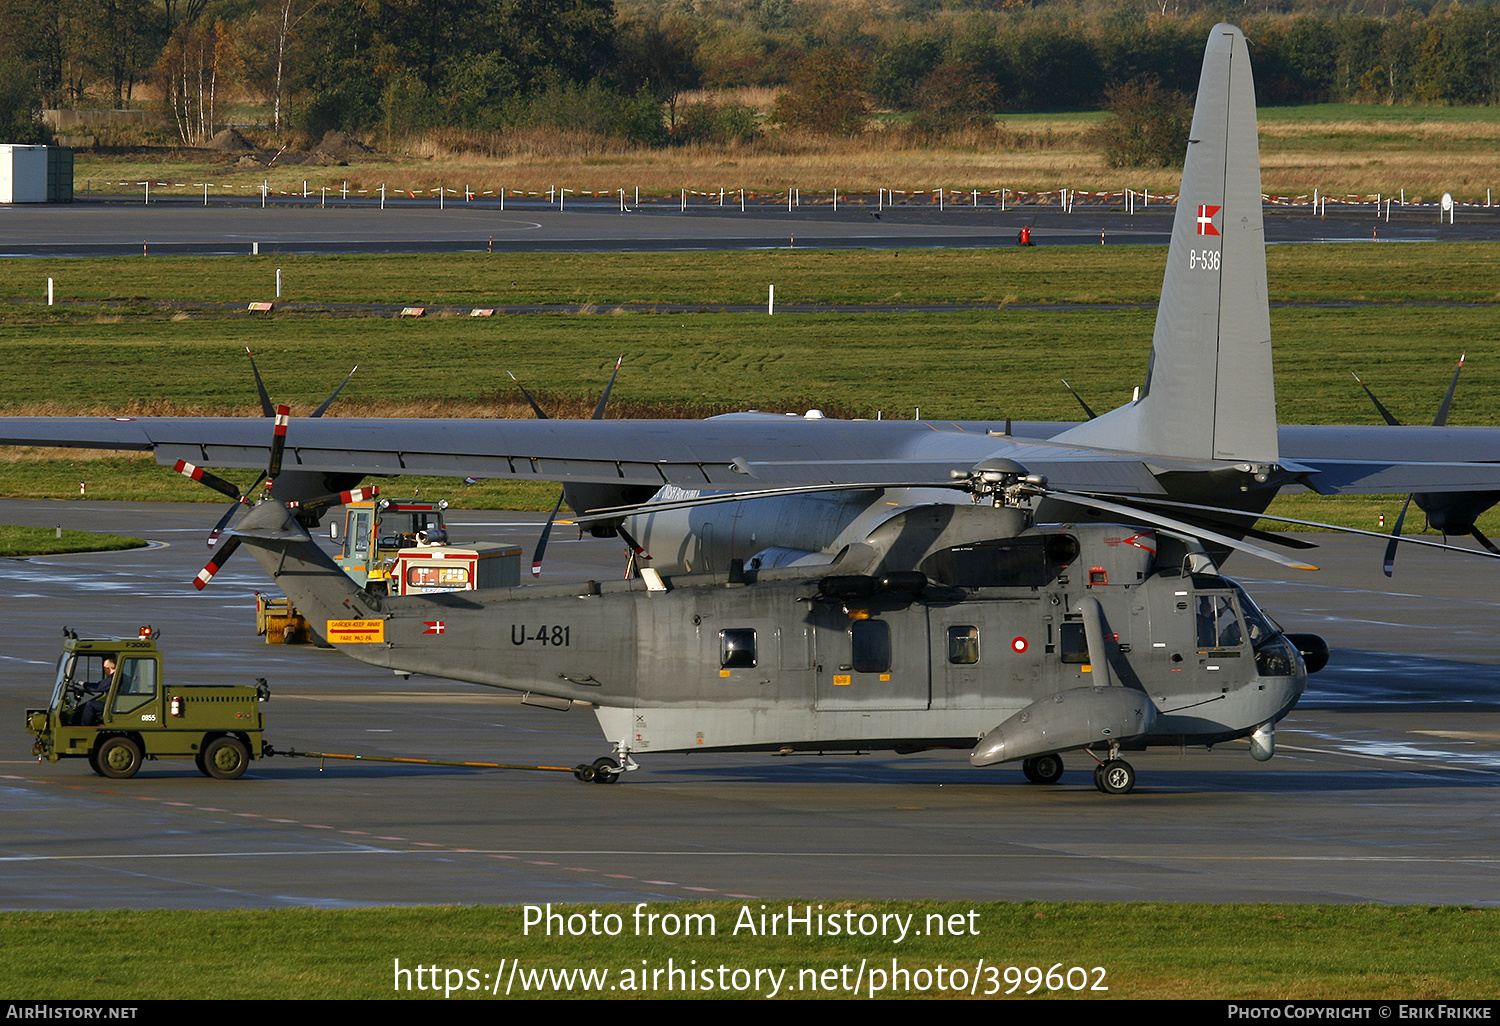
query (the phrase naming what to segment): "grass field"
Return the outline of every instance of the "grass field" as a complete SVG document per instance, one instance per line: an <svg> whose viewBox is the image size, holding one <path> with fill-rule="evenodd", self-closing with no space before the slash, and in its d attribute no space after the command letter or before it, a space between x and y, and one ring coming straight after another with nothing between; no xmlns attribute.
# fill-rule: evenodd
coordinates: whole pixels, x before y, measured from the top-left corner
<svg viewBox="0 0 1500 1026"><path fill-rule="evenodd" d="M10 954L0 968L0 988L10 1000L72 999L121 1001L186 998L489 998L497 973L515 997L586 997L582 983L517 990L516 981L542 970L590 970L603 997L769 997L774 975L753 984L754 969L780 974L780 997L855 997L888 997L980 996L1190 999L1491 999L1500 985L1493 953L1500 941L1500 911L1458 908L1286 905L1205 906L1168 904L831 902L792 902L799 915L808 903L826 915L913 915L912 927L924 931L930 914L962 925L963 936L911 936L897 945L888 937L774 937L732 933L745 907L758 917L759 902L672 903L670 913L713 917L713 937L635 937L634 906L554 906L560 915L598 911L601 934L610 913L619 916L618 937L524 935L522 909L452 907L356 910L28 912L0 914L0 939ZM696 990L667 992L667 961L711 974L692 978ZM171 970L143 972L138 943L150 936L153 962ZM891 974L893 958L911 981L904 993ZM719 966L751 971L736 978L718 973ZM80 964L80 937L90 953Z"/></svg>
<svg viewBox="0 0 1500 1026"><path fill-rule="evenodd" d="M1002 115L994 132L982 137L969 135L940 146L915 144L877 125L859 138L841 139L779 135L745 146L642 149L596 143L559 146L553 131L530 145L516 142L502 159L457 154L417 137L389 152L351 159L349 166L234 166L231 157L207 151L168 150L119 154L80 152L75 167L77 191L137 192L143 180L180 184L187 193L207 182L244 196L267 180L276 192L300 192L305 180L314 194L321 187L377 190L383 182L391 189L518 189L545 194L550 187L610 192L620 188L673 196L681 189L741 189L774 193L795 186L804 192L959 189L1119 191L1125 187L1175 193L1181 177L1178 169L1109 169L1087 135L1103 115L1094 111L1072 114ZM1462 199L1483 201L1486 187L1500 190L1500 178L1493 156L1500 121L1492 108L1328 104L1260 109L1264 189L1277 195L1371 193L1436 196L1447 190Z"/></svg>
<svg viewBox="0 0 1500 1026"><path fill-rule="evenodd" d="M530 411L505 374L514 371L556 416L587 416L619 353L626 360L612 404L612 416L698 417L749 408L799 413L815 406L834 416L1073 420L1080 411L1058 380L1065 377L1098 409L1124 402L1144 372L1154 312L1136 309L1054 312L998 308L1006 302L1131 304L1155 301L1164 248L1123 246L1039 250L547 255L116 259L0 262L0 296L23 297L51 274L66 306L0 301L0 415L258 413L244 347L252 348L274 394L305 416L357 361L362 368L330 415L528 417ZM1370 300L1362 308L1274 308L1280 417L1286 423L1376 423L1375 413L1348 374L1358 371L1396 414L1412 424L1430 420L1461 350L1471 353L1451 418L1454 424L1495 425L1500 414L1486 399L1500 383L1493 347L1500 282L1500 245L1399 246L1363 244L1334 247L1272 247L1269 257L1273 300ZM375 316L249 315L230 310L173 311L172 303L228 301L270 283L279 265L290 297L311 302L463 304L516 302L721 304L754 301L768 280L788 302L996 302L994 311L812 314L566 315L398 320ZM74 499L83 480L90 498L218 500L210 491L128 455L11 451L0 455L0 493ZM556 494L547 486L403 479L400 487L444 496L459 505L549 509ZM1370 528L1399 510L1401 498L1352 498L1335 502L1304 497L1283 500L1278 511ZM1395 306L1399 299L1479 305Z"/></svg>
<svg viewBox="0 0 1500 1026"><path fill-rule="evenodd" d="M24 526L0 525L0 557L118 550L143 547L148 543L143 539L118 535Z"/></svg>

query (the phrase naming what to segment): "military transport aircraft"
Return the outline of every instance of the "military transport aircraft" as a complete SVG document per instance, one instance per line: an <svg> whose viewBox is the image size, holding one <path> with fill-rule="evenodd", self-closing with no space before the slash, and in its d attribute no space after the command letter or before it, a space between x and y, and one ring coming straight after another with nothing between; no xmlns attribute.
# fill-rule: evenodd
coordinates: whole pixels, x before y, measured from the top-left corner
<svg viewBox="0 0 1500 1026"><path fill-rule="evenodd" d="M746 413L699 421L297 420L194 418L0 418L0 444L143 449L248 505L249 498L201 467L254 468L277 486L238 520L206 575L243 543L345 653L377 665L526 691L538 703L593 705L618 758L579 771L606 780L633 766L632 752L718 748L810 750L971 746L976 765L1020 759L1031 779L1056 780L1062 750L1085 749L1101 764L1095 780L1103 791L1129 791L1135 774L1117 752L1154 744L1206 744L1249 736L1257 758L1271 755L1274 723L1290 709L1325 650L1316 637L1284 635L1234 583L1217 575L1214 558L1233 548L1310 570L1305 562L1256 545L1252 523L1282 487L1303 486L1322 493L1479 492L1500 490L1493 431L1445 428L1279 427L1276 423L1253 81L1244 37L1236 27L1217 25L1208 40L1146 379L1130 403L1078 426L849 420ZM317 513L365 476L406 473L535 479L589 486L586 518L606 529L622 524L652 556L651 570L625 582L396 598L373 597L354 587L306 534Z"/></svg>

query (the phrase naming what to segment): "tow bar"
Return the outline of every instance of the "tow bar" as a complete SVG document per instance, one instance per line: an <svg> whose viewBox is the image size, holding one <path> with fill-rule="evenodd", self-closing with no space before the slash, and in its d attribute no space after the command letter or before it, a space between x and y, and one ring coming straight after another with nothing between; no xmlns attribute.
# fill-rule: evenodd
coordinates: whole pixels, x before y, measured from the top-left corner
<svg viewBox="0 0 1500 1026"><path fill-rule="evenodd" d="M584 763L572 767L560 766L510 764L488 762L456 761L402 757L382 757L354 754L298 751L290 748L282 750L267 744L263 746L263 755L305 758L344 760L468 768L514 770L569 773L582 782L613 783L620 777L618 766L611 759L603 758L592 764Z"/></svg>

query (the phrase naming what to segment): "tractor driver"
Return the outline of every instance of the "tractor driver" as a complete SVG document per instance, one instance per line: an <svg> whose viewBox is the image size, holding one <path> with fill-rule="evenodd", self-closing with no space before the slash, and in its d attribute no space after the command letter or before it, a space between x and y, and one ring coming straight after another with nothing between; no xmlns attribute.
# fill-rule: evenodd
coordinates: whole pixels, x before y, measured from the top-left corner
<svg viewBox="0 0 1500 1026"><path fill-rule="evenodd" d="M96 726L102 724L102 712L105 698L117 669L117 661L113 656L103 659L103 677L99 682L83 684L83 694L88 698L81 706L79 723L83 726Z"/></svg>

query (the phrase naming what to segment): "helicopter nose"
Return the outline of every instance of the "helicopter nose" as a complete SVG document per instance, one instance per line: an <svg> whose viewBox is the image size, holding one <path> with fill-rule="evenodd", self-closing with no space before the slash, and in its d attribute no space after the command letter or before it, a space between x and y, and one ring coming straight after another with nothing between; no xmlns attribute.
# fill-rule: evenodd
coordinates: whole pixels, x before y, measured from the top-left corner
<svg viewBox="0 0 1500 1026"><path fill-rule="evenodd" d="M1320 636L1313 634L1285 634L1286 639L1298 649L1306 666L1307 674L1314 674L1326 666L1329 660L1330 650L1325 640Z"/></svg>

